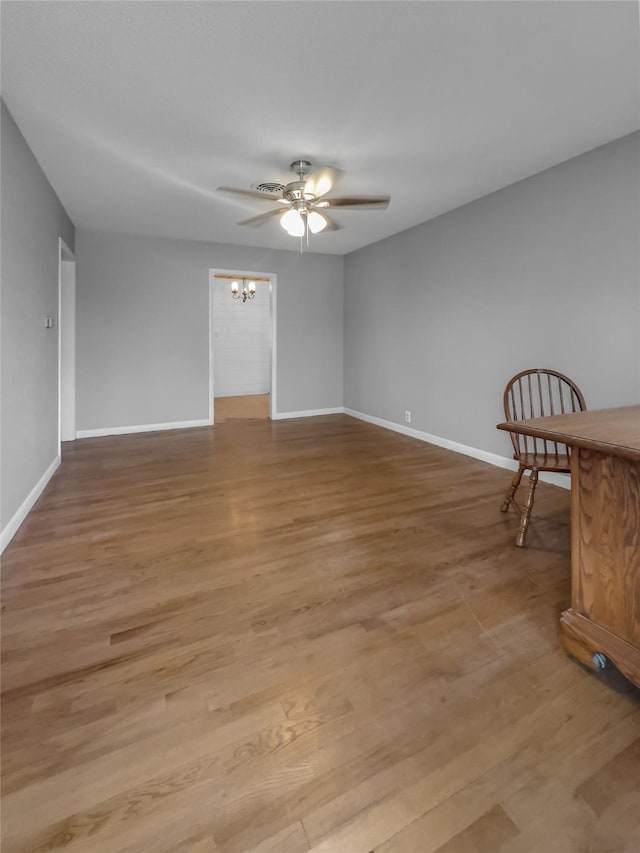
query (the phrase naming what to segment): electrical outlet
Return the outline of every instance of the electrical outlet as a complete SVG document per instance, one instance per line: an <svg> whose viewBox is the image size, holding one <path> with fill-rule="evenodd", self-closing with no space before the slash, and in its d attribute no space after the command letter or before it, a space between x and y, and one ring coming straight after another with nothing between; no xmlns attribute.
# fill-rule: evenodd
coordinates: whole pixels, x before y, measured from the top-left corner
<svg viewBox="0 0 640 853"><path fill-rule="evenodd" d="M406 410L405 413L405 422L408 424L412 423L411 422L411 412L408 410Z"/></svg>

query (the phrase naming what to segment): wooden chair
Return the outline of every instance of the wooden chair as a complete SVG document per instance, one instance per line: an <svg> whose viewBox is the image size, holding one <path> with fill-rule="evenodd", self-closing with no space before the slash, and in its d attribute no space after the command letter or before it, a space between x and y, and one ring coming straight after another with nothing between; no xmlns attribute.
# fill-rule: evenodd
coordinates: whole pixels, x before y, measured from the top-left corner
<svg viewBox="0 0 640 853"><path fill-rule="evenodd" d="M541 369L530 369L517 374L508 383L505 389L503 399L506 421L512 421L585 410L586 406L582 391L566 376L553 370ZM514 449L514 457L519 465L501 508L501 512L506 512L512 502L516 505L514 498L525 470L530 470L528 496L521 515L516 542L518 547L524 547L530 519L539 472L570 473L570 461L569 448L556 442L510 433Z"/></svg>

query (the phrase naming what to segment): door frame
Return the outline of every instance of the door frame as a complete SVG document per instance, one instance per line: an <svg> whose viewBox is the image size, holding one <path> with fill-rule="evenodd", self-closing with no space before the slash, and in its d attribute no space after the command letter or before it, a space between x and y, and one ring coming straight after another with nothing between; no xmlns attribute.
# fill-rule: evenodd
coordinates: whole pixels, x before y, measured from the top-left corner
<svg viewBox="0 0 640 853"><path fill-rule="evenodd" d="M70 330L73 337L73 347L75 352L77 323L75 322L76 304L76 276L75 272L76 257L61 237L59 237L58 256L58 319L57 323L58 329L58 455L61 456L62 432L62 387L63 383L62 374L62 339L63 333L67 336ZM63 307L63 288L69 284L64 282L63 269L63 262L69 262L74 264L74 273L72 294L74 322L72 326L64 327ZM74 380L74 397L75 395L76 363L74 354L73 372ZM74 440L77 432L77 418L74 411Z"/></svg>
<svg viewBox="0 0 640 853"><path fill-rule="evenodd" d="M269 409L269 416L272 421L277 418L277 276L274 272L255 271L221 268L210 268L209 273L209 415L209 424L214 425L214 348L213 344L214 326L213 294L216 274L236 276L240 279L261 278L269 278L270 337L271 341L271 351Z"/></svg>

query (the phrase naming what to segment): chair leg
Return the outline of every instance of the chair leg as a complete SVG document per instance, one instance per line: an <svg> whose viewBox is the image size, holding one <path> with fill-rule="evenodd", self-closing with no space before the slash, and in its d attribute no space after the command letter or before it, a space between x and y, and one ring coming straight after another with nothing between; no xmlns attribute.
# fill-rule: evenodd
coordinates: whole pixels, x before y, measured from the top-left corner
<svg viewBox="0 0 640 853"><path fill-rule="evenodd" d="M538 471L533 469L529 477L529 489L526 503L521 516L519 528L516 541L517 547L524 547L534 501L534 496L538 478Z"/></svg>
<svg viewBox="0 0 640 853"><path fill-rule="evenodd" d="M520 484L523 473L525 469L523 467L519 467L512 480L511 484L501 507L501 512L507 512L510 505Z"/></svg>

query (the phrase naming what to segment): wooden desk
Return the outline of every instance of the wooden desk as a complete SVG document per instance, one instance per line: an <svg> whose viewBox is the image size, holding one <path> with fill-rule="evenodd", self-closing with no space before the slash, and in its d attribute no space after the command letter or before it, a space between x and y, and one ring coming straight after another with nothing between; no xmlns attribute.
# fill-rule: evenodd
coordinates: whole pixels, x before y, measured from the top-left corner
<svg viewBox="0 0 640 853"><path fill-rule="evenodd" d="M562 614L560 624L560 639L569 653L593 669L601 669L607 657L634 683L640 687L640 405L620 408L589 411L499 424L499 429L562 442L571 447L572 563L571 607Z"/></svg>

